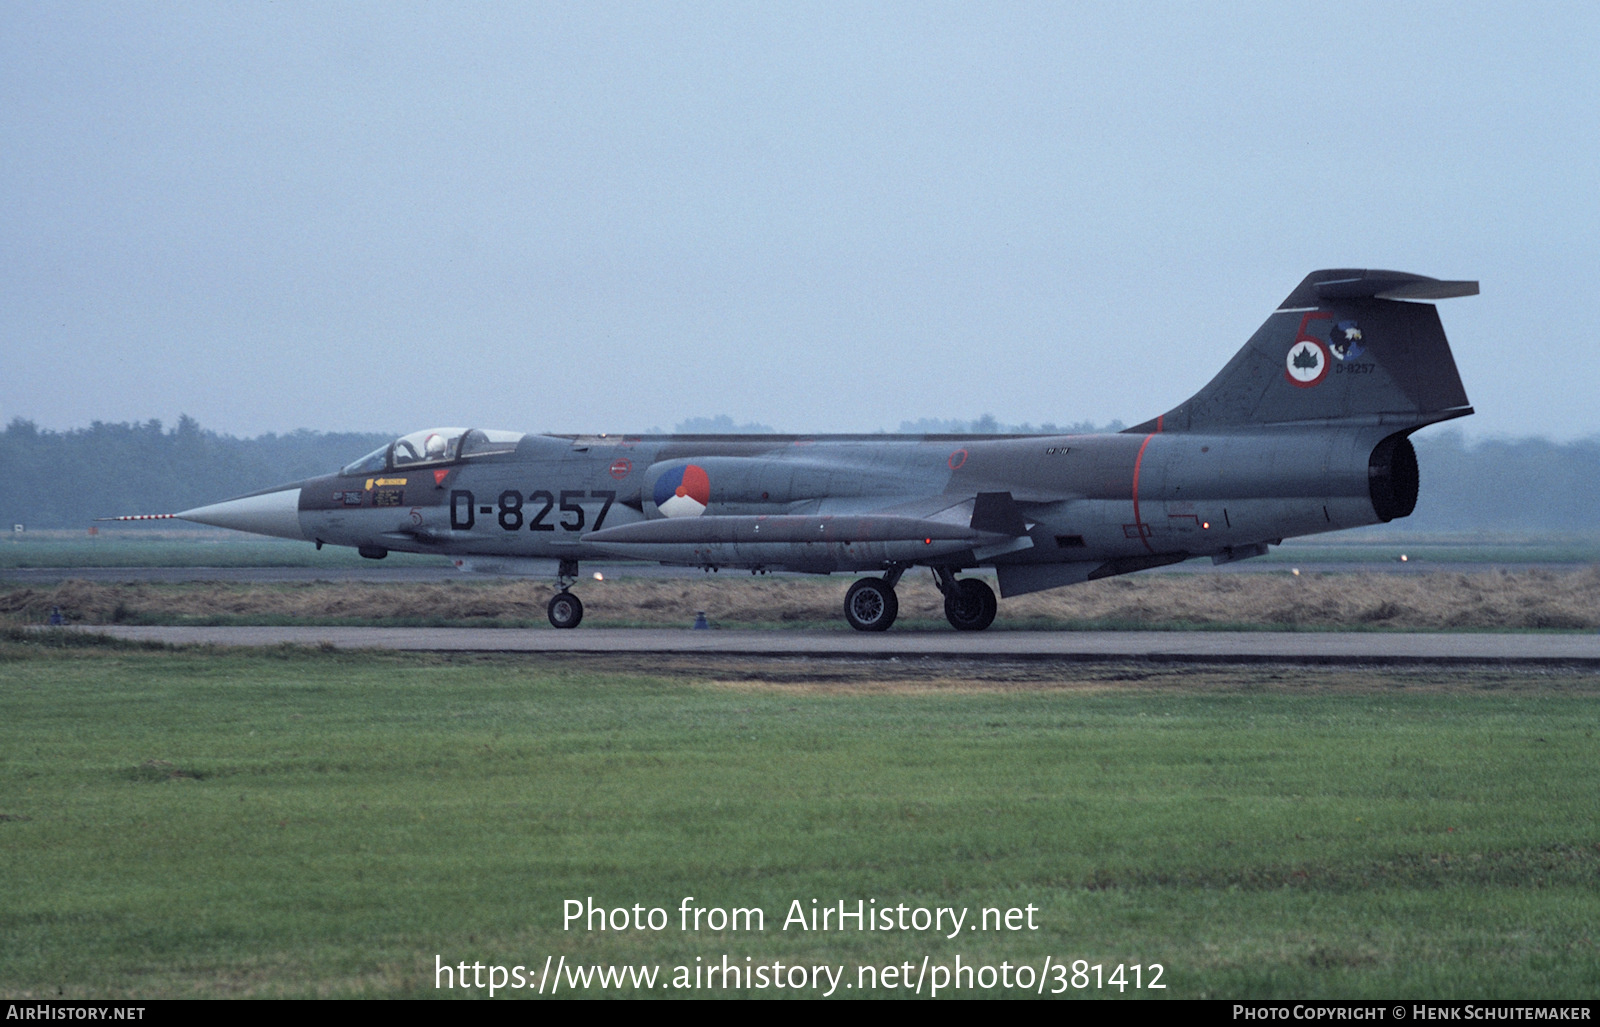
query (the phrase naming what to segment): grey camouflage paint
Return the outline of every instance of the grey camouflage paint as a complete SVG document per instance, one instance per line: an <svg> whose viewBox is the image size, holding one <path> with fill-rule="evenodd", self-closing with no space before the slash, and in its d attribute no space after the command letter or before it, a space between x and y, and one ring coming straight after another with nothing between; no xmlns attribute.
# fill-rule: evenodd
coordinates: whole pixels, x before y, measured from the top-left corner
<svg viewBox="0 0 1600 1027"><path fill-rule="evenodd" d="M1258 555L1287 537L1344 529L1407 516L1415 504L1419 473L1407 436L1424 425L1472 413L1434 307L1421 301L1476 293L1476 282L1445 282L1394 272L1329 269L1308 276L1206 387L1171 411L1120 434L1045 436L523 436L513 450L378 473L327 476L299 483L299 531L320 543L446 555L465 567L532 568L526 561L578 561L624 557L705 567L875 573L917 565L958 570L995 567L1003 595L1010 596L1202 556L1222 561ZM652 497L658 480L688 465L700 468L709 481L709 504L702 517L663 517Z"/></svg>

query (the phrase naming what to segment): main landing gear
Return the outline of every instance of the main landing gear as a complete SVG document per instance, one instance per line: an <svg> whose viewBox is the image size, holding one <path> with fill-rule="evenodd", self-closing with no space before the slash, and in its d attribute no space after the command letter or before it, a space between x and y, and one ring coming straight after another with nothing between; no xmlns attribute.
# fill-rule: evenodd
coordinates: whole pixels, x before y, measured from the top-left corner
<svg viewBox="0 0 1600 1027"><path fill-rule="evenodd" d="M883 578L872 577L861 579L852 585L845 598L844 609L846 620L854 628L860 631L885 631L891 626L898 614L898 602L894 587L900 577L901 568L894 568Z"/></svg>
<svg viewBox="0 0 1600 1027"><path fill-rule="evenodd" d="M957 631L981 631L991 625L997 613L998 603L993 590L982 580L971 578L957 580L948 568L934 568L935 579L944 597L945 614L948 621Z"/></svg>
<svg viewBox="0 0 1600 1027"><path fill-rule="evenodd" d="M576 560L562 560L559 566L557 580L559 591L550 601L547 607L547 617L554 628L576 628L583 618L583 606L580 600L567 589L577 580L578 566Z"/></svg>
<svg viewBox="0 0 1600 1027"><path fill-rule="evenodd" d="M972 578L958 580L950 568L934 567L935 580L943 594L946 619L955 629L963 631L980 631L990 626L996 617L998 605L994 592L984 581ZM903 572L904 567L892 567L882 578L874 577L864 578L854 583L847 593L844 604L845 618L852 627L861 631L885 631L892 625L898 613L898 600L894 589Z"/></svg>

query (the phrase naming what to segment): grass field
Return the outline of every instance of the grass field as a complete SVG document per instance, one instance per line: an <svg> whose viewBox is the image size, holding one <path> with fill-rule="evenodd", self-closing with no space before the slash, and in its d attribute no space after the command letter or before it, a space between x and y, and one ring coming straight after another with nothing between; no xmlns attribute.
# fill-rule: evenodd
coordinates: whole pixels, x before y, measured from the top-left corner
<svg viewBox="0 0 1600 1027"><path fill-rule="evenodd" d="M1591 997L1600 973L1600 740L1600 676L1576 672L1424 672L1095 666L640 662L407 656L303 650L169 650L13 639L0 646L0 988L5 997L434 995L435 960L542 968L547 955L588 964L695 965L696 957L844 966L954 962L1162 964L1165 997ZM791 900L964 908L1037 906L1037 930L960 933L780 930ZM563 931L563 900L590 897L605 907L662 907L674 916L669 930ZM764 909L766 931L682 932L675 917L685 895L701 906Z"/></svg>

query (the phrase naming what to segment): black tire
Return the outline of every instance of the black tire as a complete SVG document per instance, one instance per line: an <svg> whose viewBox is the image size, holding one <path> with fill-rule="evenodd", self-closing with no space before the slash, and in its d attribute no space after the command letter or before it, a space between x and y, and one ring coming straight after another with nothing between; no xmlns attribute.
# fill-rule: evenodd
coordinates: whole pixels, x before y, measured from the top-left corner
<svg viewBox="0 0 1600 1027"><path fill-rule="evenodd" d="M559 629L577 628L583 617L583 607L581 601L569 592L561 591L551 599L547 608L547 615L552 626Z"/></svg>
<svg viewBox="0 0 1600 1027"><path fill-rule="evenodd" d="M898 614L898 601L895 591L881 578L872 577L862 579L853 584L847 593L844 604L846 621L854 628L860 631L885 631L891 626Z"/></svg>
<svg viewBox="0 0 1600 1027"><path fill-rule="evenodd" d="M955 586L945 597L945 613L948 621L955 629L963 631L981 631L990 626L996 617L998 605L994 592L986 583L977 579L969 578L956 581Z"/></svg>

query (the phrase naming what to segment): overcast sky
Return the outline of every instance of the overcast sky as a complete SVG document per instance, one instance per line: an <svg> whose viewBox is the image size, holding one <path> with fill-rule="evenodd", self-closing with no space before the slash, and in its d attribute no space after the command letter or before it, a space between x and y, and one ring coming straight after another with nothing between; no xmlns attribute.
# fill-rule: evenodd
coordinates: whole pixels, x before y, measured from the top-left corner
<svg viewBox="0 0 1600 1027"><path fill-rule="evenodd" d="M1600 348L1589 336L1600 251L1600 4L1477 4L599 4L63 3L0 4L0 422L23 416L52 429L189 414L216 431L401 430L444 424L571 432L637 430L720 413L790 431L893 431L903 419L996 417L1003 422L1139 421L1197 391L1310 269L1371 266L1482 282L1482 295L1440 305L1476 417L1461 425L1472 435L1600 434Z"/></svg>

